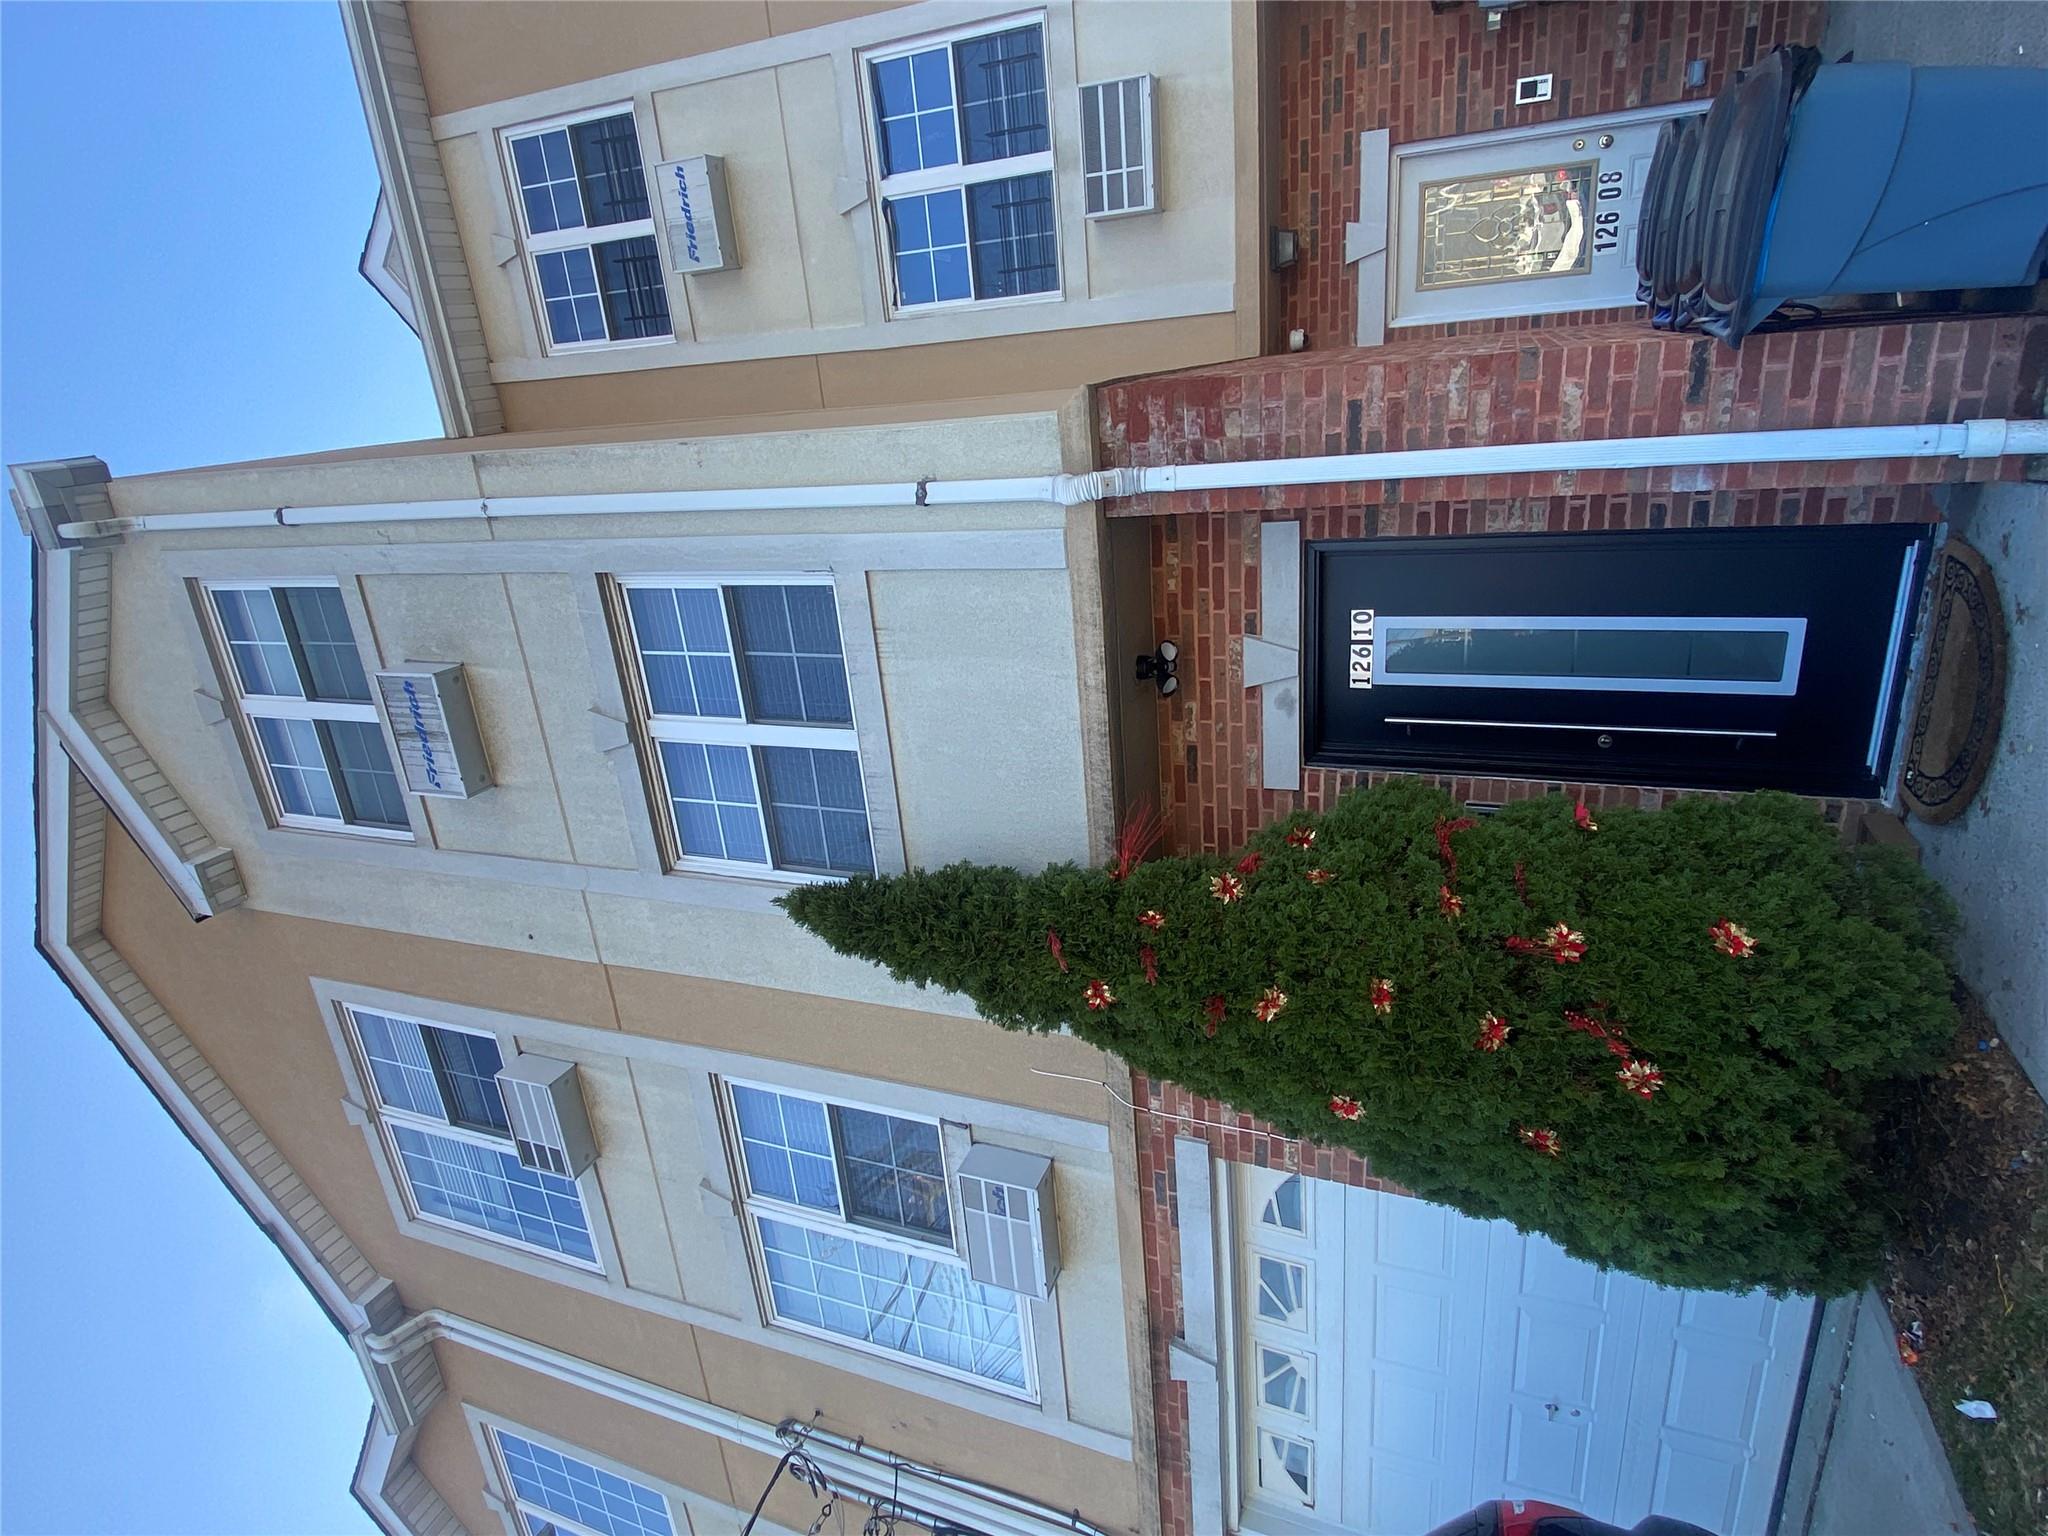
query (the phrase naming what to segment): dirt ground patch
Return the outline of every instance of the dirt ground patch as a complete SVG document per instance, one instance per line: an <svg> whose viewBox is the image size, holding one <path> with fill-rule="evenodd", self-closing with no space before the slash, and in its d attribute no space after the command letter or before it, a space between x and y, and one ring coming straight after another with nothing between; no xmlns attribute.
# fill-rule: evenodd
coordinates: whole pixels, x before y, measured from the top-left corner
<svg viewBox="0 0 2048 1536"><path fill-rule="evenodd" d="M1881 1289L1896 1327L1919 1357L1915 1372L1967 1503L1986 1536L2041 1536L2048 1531L2048 1110L1973 996L1958 994L1963 1017L1956 1059L1896 1115L1896 1190L1905 1236L1889 1256ZM1989 1400L2000 1414L1996 1422L1971 1421L1956 1410L1957 1400Z"/></svg>

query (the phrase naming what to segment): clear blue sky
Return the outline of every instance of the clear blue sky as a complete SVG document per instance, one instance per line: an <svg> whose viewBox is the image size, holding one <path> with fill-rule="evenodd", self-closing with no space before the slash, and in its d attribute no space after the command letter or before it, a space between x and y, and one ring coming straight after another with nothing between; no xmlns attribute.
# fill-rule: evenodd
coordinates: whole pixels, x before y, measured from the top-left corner
<svg viewBox="0 0 2048 1536"><path fill-rule="evenodd" d="M418 342L354 270L375 198L376 178L337 13L331 4L88 6L5 3L0 8L0 443L6 462L96 453L119 474L439 434ZM102 1533L315 1536L374 1529L347 1492L368 1409L367 1391L346 1346L288 1267L33 950L27 544L6 516L0 636L0 795L4 922L0 929L0 1375L0 1529L14 1536Z"/></svg>

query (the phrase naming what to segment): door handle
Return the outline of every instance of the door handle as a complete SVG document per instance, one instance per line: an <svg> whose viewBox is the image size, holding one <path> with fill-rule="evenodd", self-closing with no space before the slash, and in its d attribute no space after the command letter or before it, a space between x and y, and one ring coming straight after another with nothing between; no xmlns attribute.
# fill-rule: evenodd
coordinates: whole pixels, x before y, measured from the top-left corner
<svg viewBox="0 0 2048 1536"><path fill-rule="evenodd" d="M1775 739L1777 732L1771 731L1686 727L1661 727L1452 718L1385 716L1384 723L1388 724L1565 731L1588 731L1604 733L1665 734L1753 739Z"/></svg>

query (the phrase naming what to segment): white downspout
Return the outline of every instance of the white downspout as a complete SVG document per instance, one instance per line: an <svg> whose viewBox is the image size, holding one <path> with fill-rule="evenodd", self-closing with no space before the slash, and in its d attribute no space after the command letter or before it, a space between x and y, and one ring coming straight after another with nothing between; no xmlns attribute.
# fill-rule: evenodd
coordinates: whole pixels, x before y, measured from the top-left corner
<svg viewBox="0 0 2048 1536"><path fill-rule="evenodd" d="M158 514L62 524L57 531L67 538L90 539L149 532L540 516L929 507L998 503L1055 503L1069 507L1114 496L1291 485L1363 483L1405 479L1733 464L1941 458L1976 459L2048 453L2048 421L1989 419L1964 423L1717 433L1493 445L1116 469L1033 477L483 498L420 502L289 506L191 514Z"/></svg>
<svg viewBox="0 0 2048 1536"><path fill-rule="evenodd" d="M392 1365L423 1344L446 1339L777 1460L790 1447L775 1425L595 1363L441 1309L429 1309L413 1315L384 1334L364 1333L352 1339L366 1357L379 1364ZM907 1461L838 1434L814 1429L803 1443L805 1454L824 1472L835 1490L868 1504L896 1502L991 1536L1106 1536L1101 1529L1069 1511Z"/></svg>

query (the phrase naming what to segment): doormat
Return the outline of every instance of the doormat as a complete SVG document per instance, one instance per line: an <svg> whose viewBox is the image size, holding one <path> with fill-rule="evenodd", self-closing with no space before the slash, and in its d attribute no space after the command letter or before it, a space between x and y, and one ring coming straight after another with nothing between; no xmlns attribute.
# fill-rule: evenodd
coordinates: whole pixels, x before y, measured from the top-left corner
<svg viewBox="0 0 2048 1536"><path fill-rule="evenodd" d="M2005 695L2007 632L1995 580L1979 551L1953 537L1936 554L1932 575L1929 638L1902 776L1902 799L1921 820L1936 824L1953 819L1970 803L1990 768L1998 739Z"/></svg>

